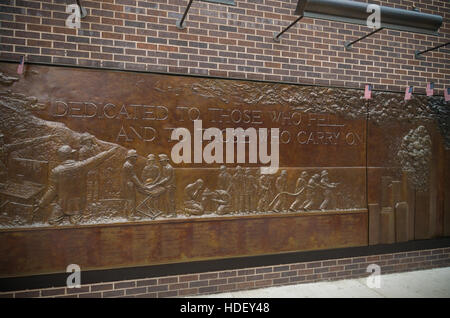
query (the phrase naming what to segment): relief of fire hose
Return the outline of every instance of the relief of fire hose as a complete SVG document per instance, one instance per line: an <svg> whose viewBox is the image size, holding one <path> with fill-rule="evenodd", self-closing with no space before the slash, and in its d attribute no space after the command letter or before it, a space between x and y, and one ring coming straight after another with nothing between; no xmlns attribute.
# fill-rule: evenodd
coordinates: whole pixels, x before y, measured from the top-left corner
<svg viewBox="0 0 450 318"><path fill-rule="evenodd" d="M46 105L38 103L37 98L7 91L0 93L0 122L2 129L0 136L0 227L5 228L25 226L56 226L78 224L98 224L133 221L149 221L159 218L191 217L205 215L225 215L314 211L324 211L355 208L353 199L337 202L336 197L350 190L328 180L328 173L337 178L342 178L342 172L312 168L291 167L273 175L261 173L259 168L238 166L207 169L193 168L191 177L181 168L174 168L167 154L138 151L98 138L84 129L79 132L62 123L40 118L35 114L45 110ZM275 92L267 90L265 97L270 105ZM8 77L1 80L8 85L16 80Z"/></svg>
<svg viewBox="0 0 450 318"><path fill-rule="evenodd" d="M188 215L201 215L214 213L219 214L241 214L273 212L277 213L284 212L319 211L332 210L336 208L333 195L333 191L340 183L329 182L328 170L323 170L319 173L315 173L308 179L309 173L303 170L297 180L294 192L288 192L287 170L282 170L278 176L265 174L256 175L255 169L249 168L236 167L231 175L225 166L221 166L217 178L217 190L212 190L205 186L204 180L200 178L185 187L184 211L179 212Z"/></svg>

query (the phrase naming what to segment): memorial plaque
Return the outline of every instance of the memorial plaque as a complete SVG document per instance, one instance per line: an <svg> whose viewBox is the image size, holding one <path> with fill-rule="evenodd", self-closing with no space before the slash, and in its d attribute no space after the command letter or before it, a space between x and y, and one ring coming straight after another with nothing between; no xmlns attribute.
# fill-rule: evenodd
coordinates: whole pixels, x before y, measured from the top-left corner
<svg viewBox="0 0 450 318"><path fill-rule="evenodd" d="M14 77L14 64L1 64L0 119L1 140L0 237L4 243L0 248L0 276L27 275L65 271L67 264L79 264L84 270L148 265L331 248L368 245L368 230L379 226L369 226L367 204L379 204L381 210L415 198L416 190L443 183L430 169L432 159L445 168L442 134L432 115L422 124L420 115L400 125L383 121L385 114L376 107L373 111L358 90L140 73L29 65L24 76ZM445 213L436 209L444 203L429 205L433 212L429 217L438 230ZM419 139L423 150L410 157L409 146ZM411 228L411 210L402 226ZM383 95L391 103L398 103L397 96ZM412 158L420 158L421 166L416 166ZM443 192L431 190L436 199Z"/></svg>
<svg viewBox="0 0 450 318"><path fill-rule="evenodd" d="M400 94L386 93L379 93L374 99L373 104L369 112L368 137L368 203L380 204L380 208L387 208L394 209L397 203L406 202L408 209L407 233L408 239L426 239L443 235L443 219L450 211L444 208L445 192L445 182L444 171L449 165L448 159L445 154L449 152L450 146L450 140L448 104L440 97L415 96L412 100L407 101L401 100Z"/></svg>

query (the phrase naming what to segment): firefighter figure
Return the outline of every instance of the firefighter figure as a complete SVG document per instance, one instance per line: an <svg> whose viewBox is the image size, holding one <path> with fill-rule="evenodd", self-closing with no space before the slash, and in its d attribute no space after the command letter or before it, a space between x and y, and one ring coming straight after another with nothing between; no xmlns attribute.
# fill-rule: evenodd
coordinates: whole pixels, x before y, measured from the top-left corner
<svg viewBox="0 0 450 318"><path fill-rule="evenodd" d="M235 167L235 172L232 177L232 191L233 205L233 209L235 213L244 212L245 208L245 193L244 195L245 179L244 170L239 166Z"/></svg>
<svg viewBox="0 0 450 318"><path fill-rule="evenodd" d="M339 183L333 183L329 182L328 176L328 172L324 169L321 173L321 179L320 184L323 190L323 195L324 199L319 208L321 210L325 210L328 208L329 204L332 199L332 189L336 188L338 184Z"/></svg>
<svg viewBox="0 0 450 318"><path fill-rule="evenodd" d="M176 216L176 205L175 198L176 184L175 173L173 168L169 162L169 157L165 154L159 154L159 160L161 167L161 174L159 178L159 181L147 187L151 190L157 187L163 187L162 191L160 195L160 202L162 206L163 210L164 216Z"/></svg>
<svg viewBox="0 0 450 318"><path fill-rule="evenodd" d="M315 198L317 191L317 189L321 189L321 185L319 183L320 175L318 174L314 174L310 179L307 184L306 187L306 199L303 204L302 203L301 209L310 210L313 206L315 202Z"/></svg>
<svg viewBox="0 0 450 318"><path fill-rule="evenodd" d="M146 193L144 184L141 181L136 174L136 165L138 157L137 151L133 149L128 151L126 156L125 161L122 167L122 185L123 193L125 201L125 211L127 219L131 221L139 218L136 214L136 191L138 191L145 194Z"/></svg>
<svg viewBox="0 0 450 318"><path fill-rule="evenodd" d="M220 172L218 176L217 187L219 190L223 190L229 193L232 185L232 177L227 171L226 167L223 165L221 166L220 167Z"/></svg>
<svg viewBox="0 0 450 318"><path fill-rule="evenodd" d="M291 205L289 209L292 213L298 210L304 200L306 185L307 187L307 181L308 173L305 171L303 171L297 181L296 186L295 193L298 193L294 201Z"/></svg>
<svg viewBox="0 0 450 318"><path fill-rule="evenodd" d="M51 203L55 197L57 197L49 222L51 224L59 224L67 218L73 224L78 222L85 208L85 201L84 199L85 193L83 188L86 183L86 177L87 171L94 169L112 155L117 148L115 147L84 160L78 161L74 160L74 155L76 151L67 145L59 147L57 154L62 163L52 169L49 179L49 183L46 192L38 203L38 207L42 208Z"/></svg>
<svg viewBox="0 0 450 318"><path fill-rule="evenodd" d="M287 172L286 170L282 170L280 176L276 179L275 186L279 194L286 191L287 185ZM274 204L273 209L276 212L281 212L285 210L286 208L286 199L284 195L279 195Z"/></svg>

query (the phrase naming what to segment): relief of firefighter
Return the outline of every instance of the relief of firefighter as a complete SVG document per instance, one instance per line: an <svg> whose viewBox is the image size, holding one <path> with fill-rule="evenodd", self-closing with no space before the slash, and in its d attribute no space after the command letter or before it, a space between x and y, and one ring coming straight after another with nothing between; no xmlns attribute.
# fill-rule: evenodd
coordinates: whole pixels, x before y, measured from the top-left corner
<svg viewBox="0 0 450 318"><path fill-rule="evenodd" d="M289 169L292 174L299 175L293 188L288 181L288 171L284 168L277 174L262 174L258 168L244 168L240 166L229 168L222 166L217 171L217 188L210 188L201 177L184 186L184 210L179 211L178 214L193 215L216 214L239 214L274 213L328 211L338 210L335 197L343 192L337 192L340 183L330 181L328 170L307 169L302 171L297 168Z"/></svg>
<svg viewBox="0 0 450 318"><path fill-rule="evenodd" d="M160 152L150 144L145 149L129 147L101 139L85 129L76 131L63 123L40 119L33 112L43 107L35 98L8 91L0 93L0 201L0 228L39 226L71 226L75 225L149 221L168 218L193 218L205 215L216 216L274 213L297 213L315 211L328 211L361 208L363 204L359 198L353 198L351 182L345 185L336 182L349 176L341 168L288 167L279 169L274 173L269 173L257 165L224 164L211 166L204 164L200 167L178 166L169 155L170 151Z"/></svg>

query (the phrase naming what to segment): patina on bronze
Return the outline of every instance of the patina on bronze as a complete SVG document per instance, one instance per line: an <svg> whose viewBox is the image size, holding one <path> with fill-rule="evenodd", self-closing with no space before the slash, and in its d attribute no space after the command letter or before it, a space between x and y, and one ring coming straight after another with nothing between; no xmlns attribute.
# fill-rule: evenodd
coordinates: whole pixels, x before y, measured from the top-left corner
<svg viewBox="0 0 450 318"><path fill-rule="evenodd" d="M369 108L358 90L350 90L138 73L51 67L29 65L25 77L15 79L13 65L3 63L0 67L2 88L0 95L1 142L0 237L4 243L0 248L0 277L63 272L68 264L75 263L86 269L115 268L208 259L356 246L442 235L448 216L441 207L449 202L443 194L444 182L440 176L446 173L443 140L437 128L438 112L423 99L415 99L404 106L396 94L381 94ZM279 128L279 170L273 174L262 174L260 162L252 162L248 143L244 160L223 161L210 163L192 153L192 161L173 163L171 151L177 142L170 138L175 128L186 128L195 139L195 121L201 121L202 129L215 128L225 132L227 128ZM409 152L416 140L425 151ZM423 197L422 207L414 206L418 195ZM427 220L414 228L414 218ZM205 152L209 142L203 139L201 149ZM398 229L394 238L387 228Z"/></svg>

